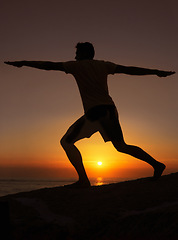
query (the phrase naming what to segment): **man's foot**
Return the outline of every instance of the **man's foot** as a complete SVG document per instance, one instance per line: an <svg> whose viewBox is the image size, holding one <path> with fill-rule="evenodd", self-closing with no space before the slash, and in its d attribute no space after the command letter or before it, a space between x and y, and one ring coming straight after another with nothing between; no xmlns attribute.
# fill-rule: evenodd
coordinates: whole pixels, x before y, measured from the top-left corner
<svg viewBox="0 0 178 240"><path fill-rule="evenodd" d="M156 180L160 178L162 174L166 167L163 163L158 163L158 164L154 169L153 181L154 180Z"/></svg>
<svg viewBox="0 0 178 240"><path fill-rule="evenodd" d="M89 188L91 185L89 181L80 181L80 180L72 184L66 185L63 187L68 188Z"/></svg>

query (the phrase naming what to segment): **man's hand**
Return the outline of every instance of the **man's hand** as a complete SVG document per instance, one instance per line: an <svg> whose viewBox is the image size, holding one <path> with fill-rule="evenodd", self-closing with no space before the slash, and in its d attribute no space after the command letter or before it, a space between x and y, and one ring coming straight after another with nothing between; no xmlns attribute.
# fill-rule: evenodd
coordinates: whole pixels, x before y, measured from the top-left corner
<svg viewBox="0 0 178 240"><path fill-rule="evenodd" d="M175 74L175 72L173 71L162 71L158 70L156 74L157 76L161 77L165 77Z"/></svg>
<svg viewBox="0 0 178 240"><path fill-rule="evenodd" d="M17 61L13 62L7 61L9 62L3 62L6 64L11 65L17 67L22 67L24 65L24 61Z"/></svg>

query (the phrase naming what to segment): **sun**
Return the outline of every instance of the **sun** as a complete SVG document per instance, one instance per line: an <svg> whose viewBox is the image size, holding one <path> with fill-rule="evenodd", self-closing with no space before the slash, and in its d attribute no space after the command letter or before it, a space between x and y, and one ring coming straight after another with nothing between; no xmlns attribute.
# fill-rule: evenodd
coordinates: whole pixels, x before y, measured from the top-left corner
<svg viewBox="0 0 178 240"><path fill-rule="evenodd" d="M96 163L100 166L102 165L102 162L100 161Z"/></svg>

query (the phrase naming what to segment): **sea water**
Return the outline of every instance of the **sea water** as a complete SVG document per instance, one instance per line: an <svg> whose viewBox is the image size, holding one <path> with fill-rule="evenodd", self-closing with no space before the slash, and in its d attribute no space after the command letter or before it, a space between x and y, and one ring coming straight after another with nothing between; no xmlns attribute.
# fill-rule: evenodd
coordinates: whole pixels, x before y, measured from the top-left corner
<svg viewBox="0 0 178 240"><path fill-rule="evenodd" d="M67 185L72 183L76 181L76 179L69 179L49 180L34 180L12 179L1 179L0 182L0 196L4 196L6 195L13 194L21 192L26 192L43 188L50 188L54 187ZM104 184L108 184L118 182L124 181L130 179L114 178L105 178L97 177L99 178L94 178L90 179L93 186L99 186Z"/></svg>

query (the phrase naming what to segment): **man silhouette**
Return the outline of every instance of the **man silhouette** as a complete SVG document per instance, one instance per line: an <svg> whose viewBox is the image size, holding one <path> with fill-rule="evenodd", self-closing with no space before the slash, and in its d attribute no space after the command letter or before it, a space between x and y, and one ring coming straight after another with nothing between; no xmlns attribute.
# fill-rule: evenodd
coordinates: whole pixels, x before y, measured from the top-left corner
<svg viewBox="0 0 178 240"><path fill-rule="evenodd" d="M83 103L84 111L84 115L75 122L67 131L61 140L61 144L65 151L68 157L78 174L79 180L71 186L75 187L90 187L90 182L84 168L81 155L79 151L74 144L79 140L87 137L88 138L97 131L99 131L105 142L111 141L114 147L120 152L125 153L144 161L151 165L153 167L154 171L153 179L158 179L162 174L165 168L164 164L157 161L147 153L137 146L129 145L124 140L118 117L117 110L113 101L108 92L107 77L110 74L148 75L156 75L160 77L166 77L175 73L171 71L162 71L154 69L150 69L137 67L131 67L119 65L110 62L93 59L95 54L94 48L92 44L88 42L83 43L78 43L76 46L76 61L60 62L34 61L24 61L6 62L4 63L18 67L26 66L46 70L60 70L73 75L77 83Z"/></svg>

